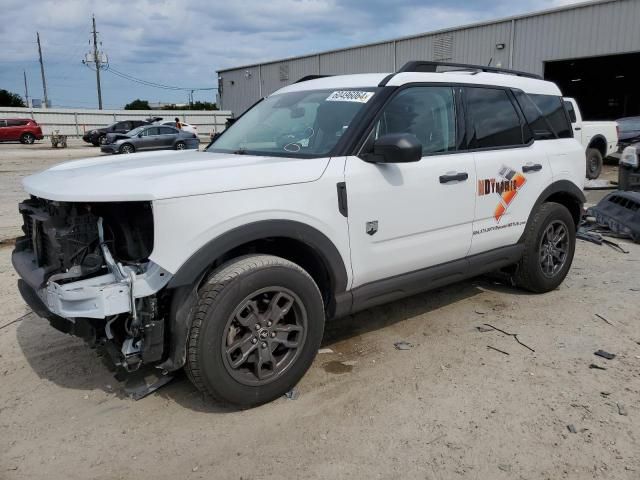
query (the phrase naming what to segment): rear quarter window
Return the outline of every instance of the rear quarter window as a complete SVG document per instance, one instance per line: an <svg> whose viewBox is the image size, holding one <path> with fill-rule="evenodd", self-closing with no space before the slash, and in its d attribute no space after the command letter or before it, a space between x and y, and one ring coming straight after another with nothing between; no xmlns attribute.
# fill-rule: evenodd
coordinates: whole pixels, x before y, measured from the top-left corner
<svg viewBox="0 0 640 480"><path fill-rule="evenodd" d="M573 135L572 131L562 98L558 96L535 94L529 94L528 96L536 106L541 113L545 118L552 129L558 138L571 138Z"/></svg>

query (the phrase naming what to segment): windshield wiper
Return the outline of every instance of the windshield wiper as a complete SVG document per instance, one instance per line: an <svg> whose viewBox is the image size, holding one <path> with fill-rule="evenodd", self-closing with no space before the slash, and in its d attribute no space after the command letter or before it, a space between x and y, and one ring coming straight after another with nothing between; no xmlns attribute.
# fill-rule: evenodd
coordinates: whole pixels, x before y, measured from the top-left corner
<svg viewBox="0 0 640 480"><path fill-rule="evenodd" d="M232 152L234 154L243 155L247 154L247 150L244 148L239 148L239 149Z"/></svg>

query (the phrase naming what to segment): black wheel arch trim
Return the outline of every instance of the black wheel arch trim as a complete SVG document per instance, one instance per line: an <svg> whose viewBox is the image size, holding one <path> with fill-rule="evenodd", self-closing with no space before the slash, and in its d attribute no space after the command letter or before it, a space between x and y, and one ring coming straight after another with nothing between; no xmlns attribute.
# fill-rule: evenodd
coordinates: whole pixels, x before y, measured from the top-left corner
<svg viewBox="0 0 640 480"><path fill-rule="evenodd" d="M534 217L534 212L545 202L552 196L555 194L561 193L569 196L579 205L581 210L586 200L583 191L574 183L568 180L558 180L545 188L539 196L530 212L524 231L517 243L523 243L524 241L525 235Z"/></svg>
<svg viewBox="0 0 640 480"><path fill-rule="evenodd" d="M596 149L600 150L597 147L593 146L594 142L598 141L602 141L604 144L604 152L601 152L603 156L603 158L606 156L608 143L606 139L603 135L599 134L593 136L588 143L587 149L594 148L592 149Z"/></svg>
<svg viewBox="0 0 640 480"><path fill-rule="evenodd" d="M246 243L267 238L282 237L300 241L314 250L323 262L331 281L331 312L327 311L329 317L343 316L351 309L351 292L346 291L348 279L345 264L339 252L331 240L320 231L304 223L288 220L265 220L251 223L231 230L211 240L190 257L178 270L166 287L173 291L170 310L170 328L172 332L167 358L159 367L169 371L177 370L186 363L186 343L191 321L191 312L197 302L198 288L213 262L225 254Z"/></svg>
<svg viewBox="0 0 640 480"><path fill-rule="evenodd" d="M264 220L250 223L233 229L209 241L190 257L178 270L168 284L169 289L193 284L211 265L214 260L237 247L250 242L267 238L282 237L302 242L314 250L320 256L329 275L334 294L346 291L348 278L345 264L338 250L330 239L317 229L301 222L290 220Z"/></svg>

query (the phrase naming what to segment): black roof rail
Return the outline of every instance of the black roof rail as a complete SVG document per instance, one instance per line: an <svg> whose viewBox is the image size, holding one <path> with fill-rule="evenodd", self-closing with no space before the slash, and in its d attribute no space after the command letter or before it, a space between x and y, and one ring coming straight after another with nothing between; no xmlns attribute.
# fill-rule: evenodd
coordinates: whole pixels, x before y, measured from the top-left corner
<svg viewBox="0 0 640 480"><path fill-rule="evenodd" d="M303 82L316 79L330 77L334 75L308 75L301 78L294 82L293 81L294 84Z"/></svg>
<svg viewBox="0 0 640 480"><path fill-rule="evenodd" d="M436 72L438 67L449 67L464 71L468 71L498 73L538 79L542 80L543 78L539 75L531 73L496 67L466 64L432 61L409 61L402 66L396 73L407 72Z"/></svg>

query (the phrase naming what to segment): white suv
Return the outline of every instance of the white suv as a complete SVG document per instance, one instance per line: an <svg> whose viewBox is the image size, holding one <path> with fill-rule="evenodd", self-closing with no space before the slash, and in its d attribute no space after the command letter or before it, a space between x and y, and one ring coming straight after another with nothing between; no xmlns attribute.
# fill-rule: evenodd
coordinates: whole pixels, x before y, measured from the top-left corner
<svg viewBox="0 0 640 480"><path fill-rule="evenodd" d="M116 364L130 371L148 363L168 373L184 367L196 387L222 402L249 406L270 401L292 388L311 365L323 337L324 321L490 271L503 270L521 287L539 293L554 289L564 280L574 256L575 234L583 203L584 151L574 136L557 86L525 73L474 66L411 61L397 73L348 75L308 79L278 90L245 113L204 152L159 152L67 162L26 178L23 186L32 197L21 204L25 236L18 239L13 256L22 295L32 308L62 331L81 336L104 347Z"/></svg>

